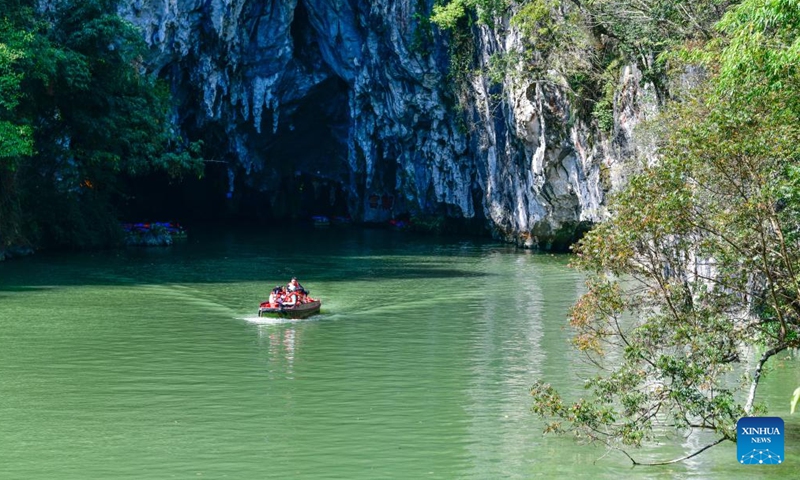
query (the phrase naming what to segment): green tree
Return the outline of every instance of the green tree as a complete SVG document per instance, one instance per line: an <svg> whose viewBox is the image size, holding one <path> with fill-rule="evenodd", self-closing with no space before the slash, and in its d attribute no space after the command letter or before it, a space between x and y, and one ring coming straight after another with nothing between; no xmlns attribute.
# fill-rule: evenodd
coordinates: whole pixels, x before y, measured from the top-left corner
<svg viewBox="0 0 800 480"><path fill-rule="evenodd" d="M669 105L661 120L661 160L655 165L641 165L641 171L613 201L611 219L594 230L578 245L578 265L591 272L588 291L571 311L571 325L576 329L575 346L603 366L603 354L612 350L620 354L620 363L586 382L590 398L568 403L549 385L538 383L533 386L534 411L555 421L547 426L549 431L568 431L623 451L636 463L626 450L654 438L660 428L713 431L717 440L673 462L688 458L724 441L736 439L735 423L740 417L764 411L756 401L759 381L768 360L786 349L800 346L800 111L800 34L800 4L783 0L746 0L726 13L716 27L718 33L701 46L693 42L674 56L702 65L708 76L701 87L680 93L681 101ZM730 372L743 372L745 381L738 385L730 381ZM754 364L750 362L753 348L759 352Z"/></svg>
<svg viewBox="0 0 800 480"><path fill-rule="evenodd" d="M24 0L0 0L0 9L3 13L0 19L0 248L23 237L21 229L22 213L19 197L18 184L20 163L34 154L34 144L32 119L24 114L22 106L26 99L23 83L26 78L25 65L35 54L32 46L36 38L33 26L33 2Z"/></svg>
<svg viewBox="0 0 800 480"><path fill-rule="evenodd" d="M441 28L450 29L458 28L460 20L467 16L471 13L475 13L480 22L489 23L499 16L502 15L510 2L509 0L449 0L451 1L434 5L432 13L431 20Z"/></svg>
<svg viewBox="0 0 800 480"><path fill-rule="evenodd" d="M131 24L115 14L115 0L98 0L75 2L69 0L57 9L50 39L59 48L54 53L47 84L38 83L39 108L53 115L48 127L69 139L68 153L88 169L95 166L114 172L141 173L153 169L167 169L176 174L185 169L200 167L190 155L172 155L179 140L169 121L170 97L165 86L156 82L144 71L143 58L146 48L140 32Z"/></svg>
<svg viewBox="0 0 800 480"><path fill-rule="evenodd" d="M22 0L3 0L5 18L0 29L0 88L4 94L0 107L0 128L3 132L0 151L5 167L0 173L4 193L0 207L0 231L4 241L67 246L101 245L112 241L119 233L113 206L123 193L119 189L119 175L136 175L164 169L175 177L188 171L200 175L202 168L198 145L191 145L179 136L170 121L171 101L167 88L145 72L143 61L146 47L136 27L117 16L113 0L61 1L47 14L33 8L35 2ZM24 210L30 213L24 219L17 213Z"/></svg>
<svg viewBox="0 0 800 480"><path fill-rule="evenodd" d="M33 151L32 133L30 126L17 116L17 110L22 94L21 88L22 74L17 70L16 66L26 53L29 36L21 32L15 31L6 19L1 19L0 24L0 158L5 159L4 168L14 168L8 163L8 159L31 155Z"/></svg>
<svg viewBox="0 0 800 480"><path fill-rule="evenodd" d="M22 84L27 74L25 67L35 55L34 44L36 37L34 16L34 2L29 0L0 0L0 9L3 13L0 19L0 169L13 170L16 166L15 159L33 155L33 135L30 118L26 118L19 104L27 98Z"/></svg>

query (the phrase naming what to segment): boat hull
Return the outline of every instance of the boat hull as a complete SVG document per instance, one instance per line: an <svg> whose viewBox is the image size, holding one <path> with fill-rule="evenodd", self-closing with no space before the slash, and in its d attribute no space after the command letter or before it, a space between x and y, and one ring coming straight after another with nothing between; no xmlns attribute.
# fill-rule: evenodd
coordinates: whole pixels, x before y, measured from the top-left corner
<svg viewBox="0 0 800 480"><path fill-rule="evenodd" d="M262 303L258 310L258 317L264 317L298 319L306 318L319 313L321 306L321 300L316 300L316 301L299 305L295 307L287 307L283 308L279 307L271 307L266 303Z"/></svg>

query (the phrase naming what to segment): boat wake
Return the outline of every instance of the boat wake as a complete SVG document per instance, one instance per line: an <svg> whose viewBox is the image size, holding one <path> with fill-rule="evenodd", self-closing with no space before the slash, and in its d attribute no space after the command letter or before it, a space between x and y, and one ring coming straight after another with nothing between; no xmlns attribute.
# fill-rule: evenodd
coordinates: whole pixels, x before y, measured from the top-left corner
<svg viewBox="0 0 800 480"><path fill-rule="evenodd" d="M250 315L239 317L238 318L252 324L263 325L269 325L290 324L302 322L310 322L317 321L328 318L332 318L330 314L324 314L320 315L316 315L308 318L300 319L265 317L259 317L256 315Z"/></svg>
<svg viewBox="0 0 800 480"><path fill-rule="evenodd" d="M258 317L256 314L251 316L242 317L241 319L253 324L268 325L276 324L295 323L299 321L298 319L280 318Z"/></svg>

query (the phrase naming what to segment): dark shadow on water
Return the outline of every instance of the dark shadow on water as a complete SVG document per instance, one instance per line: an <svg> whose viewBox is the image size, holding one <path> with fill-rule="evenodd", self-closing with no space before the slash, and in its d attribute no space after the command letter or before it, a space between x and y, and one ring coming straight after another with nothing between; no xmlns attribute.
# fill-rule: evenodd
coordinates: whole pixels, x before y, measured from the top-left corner
<svg viewBox="0 0 800 480"><path fill-rule="evenodd" d="M227 229L202 227L190 232L188 241L168 247L131 247L105 251L72 253L40 252L31 257L0 263L0 292L17 292L69 285L119 285L193 283L223 283L246 282L285 283L292 276L297 276L312 288L315 281L368 282L375 279L445 280L453 278L486 277L492 274L466 268L456 268L450 258L467 256L475 257L509 253L515 249L489 240L471 239L465 241L449 237L442 238L406 232L366 229L355 227L320 229L309 227L295 227L272 231L261 228L241 228Z"/></svg>
<svg viewBox="0 0 800 480"><path fill-rule="evenodd" d="M47 286L17 285L6 285L0 284L0 291L9 292L26 292L43 291L50 290L54 288L54 286L49 284Z"/></svg>

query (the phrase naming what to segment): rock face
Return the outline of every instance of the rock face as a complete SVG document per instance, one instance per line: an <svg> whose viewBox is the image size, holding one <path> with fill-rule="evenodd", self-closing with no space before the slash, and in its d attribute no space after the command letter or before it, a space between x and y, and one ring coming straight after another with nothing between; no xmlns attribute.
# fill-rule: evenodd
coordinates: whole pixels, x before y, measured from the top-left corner
<svg viewBox="0 0 800 480"><path fill-rule="evenodd" d="M446 40L426 22L433 0L123 0L120 13L141 28L152 52L148 68L169 81L180 103L176 121L191 138L202 138L216 160L227 163L228 198L256 202L273 216L290 216L322 206L364 221L382 221L400 215L438 215L482 221L497 237L526 246L548 248L573 235L577 229L603 218L605 196L619 177L620 160L631 154L632 129L651 102L634 69L625 69L615 111L615 131L605 136L575 114L560 89L537 84L492 86L487 78L473 77L470 97L458 109L448 81ZM492 53L516 47L512 29L476 27L478 64L485 64Z"/></svg>

